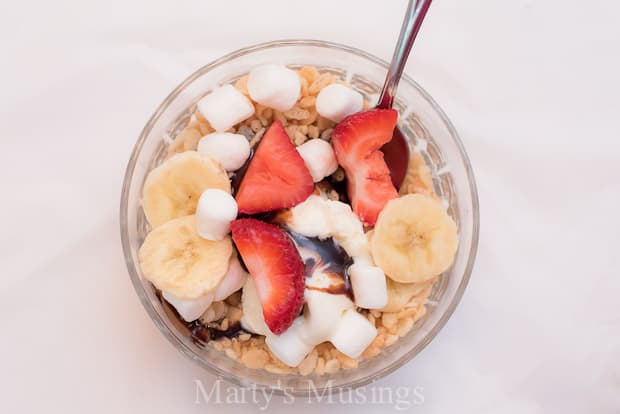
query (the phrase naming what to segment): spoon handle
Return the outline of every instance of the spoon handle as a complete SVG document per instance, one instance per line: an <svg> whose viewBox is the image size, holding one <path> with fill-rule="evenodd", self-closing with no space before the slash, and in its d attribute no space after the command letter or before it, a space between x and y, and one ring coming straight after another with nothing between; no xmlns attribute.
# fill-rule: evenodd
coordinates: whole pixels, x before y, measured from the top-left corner
<svg viewBox="0 0 620 414"><path fill-rule="evenodd" d="M408 7L401 29L384 85L379 98L377 108L387 109L391 108L393 103L395 94L409 54L417 35L432 0L410 0Z"/></svg>

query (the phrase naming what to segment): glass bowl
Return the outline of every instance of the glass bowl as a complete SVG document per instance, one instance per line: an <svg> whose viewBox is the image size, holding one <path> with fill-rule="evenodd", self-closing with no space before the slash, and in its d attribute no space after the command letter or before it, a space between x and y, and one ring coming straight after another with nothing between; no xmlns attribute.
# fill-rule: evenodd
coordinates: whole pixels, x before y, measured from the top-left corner
<svg viewBox="0 0 620 414"><path fill-rule="evenodd" d="M367 384L390 373L417 355L436 335L454 311L468 283L477 250L479 219L477 192L470 163L456 131L444 113L427 93L408 76L402 77L394 106L400 113L399 126L412 147L422 152L432 170L433 181L436 192L444 201L459 230L459 247L453 266L439 278L430 295L426 313L408 334L376 356L362 361L357 369L341 370L335 374L319 376L314 374L305 377L295 374L282 375L247 368L209 346L202 347L193 342L166 314L153 286L143 277L138 260L138 251L149 229L141 207L142 186L149 171L162 161L170 141L189 121L197 101L217 85L234 81L261 63L275 62L294 67L312 65L321 70L334 72L349 82L371 102L375 102L387 69L387 62L360 50L333 43L309 40L285 40L256 45L229 54L199 69L175 88L157 109L144 128L135 146L127 167L123 185L120 209L120 228L125 259L131 280L140 299L152 320L174 347L210 372L240 386L256 386L296 395L306 395L312 392L353 388Z"/></svg>

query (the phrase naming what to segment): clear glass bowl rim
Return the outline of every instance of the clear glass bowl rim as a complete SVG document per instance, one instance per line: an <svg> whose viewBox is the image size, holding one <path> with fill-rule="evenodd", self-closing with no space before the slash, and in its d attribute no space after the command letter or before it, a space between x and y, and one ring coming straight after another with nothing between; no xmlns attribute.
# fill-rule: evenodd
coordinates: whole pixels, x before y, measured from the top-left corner
<svg viewBox="0 0 620 414"><path fill-rule="evenodd" d="M123 253L131 281L142 304L153 321L165 337L188 358L213 374L238 386L247 386L247 382L233 375L206 364L172 334L166 324L152 307L136 269L137 265L132 258L128 227L128 208L129 190L137 159L150 130L156 121L174 99L193 81L213 68L243 55L265 49L289 46L309 46L340 50L358 55L385 68L387 73L389 63L360 49L332 42L308 39L289 39L266 42L246 47L225 55L200 68L190 75L169 94L155 111L143 129L134 147L124 175L120 205L120 228ZM464 274L455 294L445 311L423 340L397 360L372 374L364 378L327 389L328 393L340 389L353 389L381 379L409 361L425 348L445 325L451 316L462 297L470 279L476 257L479 237L479 204L476 183L470 161L456 130L444 112L426 91L407 75L403 74L401 79L413 86L434 110L445 125L458 149L466 170L472 202L472 234L471 247ZM295 395L308 395L308 390L298 389L286 392ZM282 390L273 387L276 394L283 394ZM324 391L318 387L318 391Z"/></svg>

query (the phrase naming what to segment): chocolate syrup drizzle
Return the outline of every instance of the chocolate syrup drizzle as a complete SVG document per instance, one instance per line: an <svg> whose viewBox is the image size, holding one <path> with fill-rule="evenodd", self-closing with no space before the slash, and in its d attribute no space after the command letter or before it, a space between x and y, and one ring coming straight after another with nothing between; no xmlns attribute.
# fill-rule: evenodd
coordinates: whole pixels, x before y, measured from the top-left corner
<svg viewBox="0 0 620 414"><path fill-rule="evenodd" d="M332 294L343 294L354 300L353 293L348 273L348 268L353 262L352 258L331 238L322 240L318 238L304 236L298 233L288 231L288 233L297 245L299 249L306 249L310 251L318 253L320 260L310 257L305 260L306 274L306 278L310 278L319 267L322 272L328 274L332 282L329 286L325 287L306 286L306 289L321 291Z"/></svg>
<svg viewBox="0 0 620 414"><path fill-rule="evenodd" d="M215 326L208 324L204 324L200 319L190 322L185 321L178 313L175 308L166 301L162 296L159 290L156 294L167 316L177 329L185 335L191 338L192 342L201 347L211 340L216 340L223 337L232 338L245 333L251 334L241 327L240 323L232 324L226 330L222 330Z"/></svg>

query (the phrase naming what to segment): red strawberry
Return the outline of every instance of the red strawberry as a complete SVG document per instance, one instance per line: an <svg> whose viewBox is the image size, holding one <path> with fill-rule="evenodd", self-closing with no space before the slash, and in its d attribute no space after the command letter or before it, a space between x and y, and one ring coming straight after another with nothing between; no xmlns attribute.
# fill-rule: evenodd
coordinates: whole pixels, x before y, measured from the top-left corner
<svg viewBox="0 0 620 414"><path fill-rule="evenodd" d="M391 140L393 131L396 125L398 114L393 108L388 110L376 109L353 114L344 119L335 127L332 137L332 142L338 162L345 171L347 179L347 191L354 211L365 224L372 226L376 223L377 216L389 200L398 197L398 193L391 180L389 170L379 149L387 142Z"/></svg>
<svg viewBox="0 0 620 414"><path fill-rule="evenodd" d="M313 191L314 187L312 178L309 171L300 155L290 140L280 121L276 121L269 128L262 139L236 194L239 213L252 214L288 208L296 205L307 199Z"/></svg>
<svg viewBox="0 0 620 414"><path fill-rule="evenodd" d="M272 332L278 335L288 329L299 314L303 305L305 282L305 267L297 249L288 235L280 227L251 218L234 220L231 224L232 237L241 256L247 268L253 279L261 303L266 324Z"/></svg>

